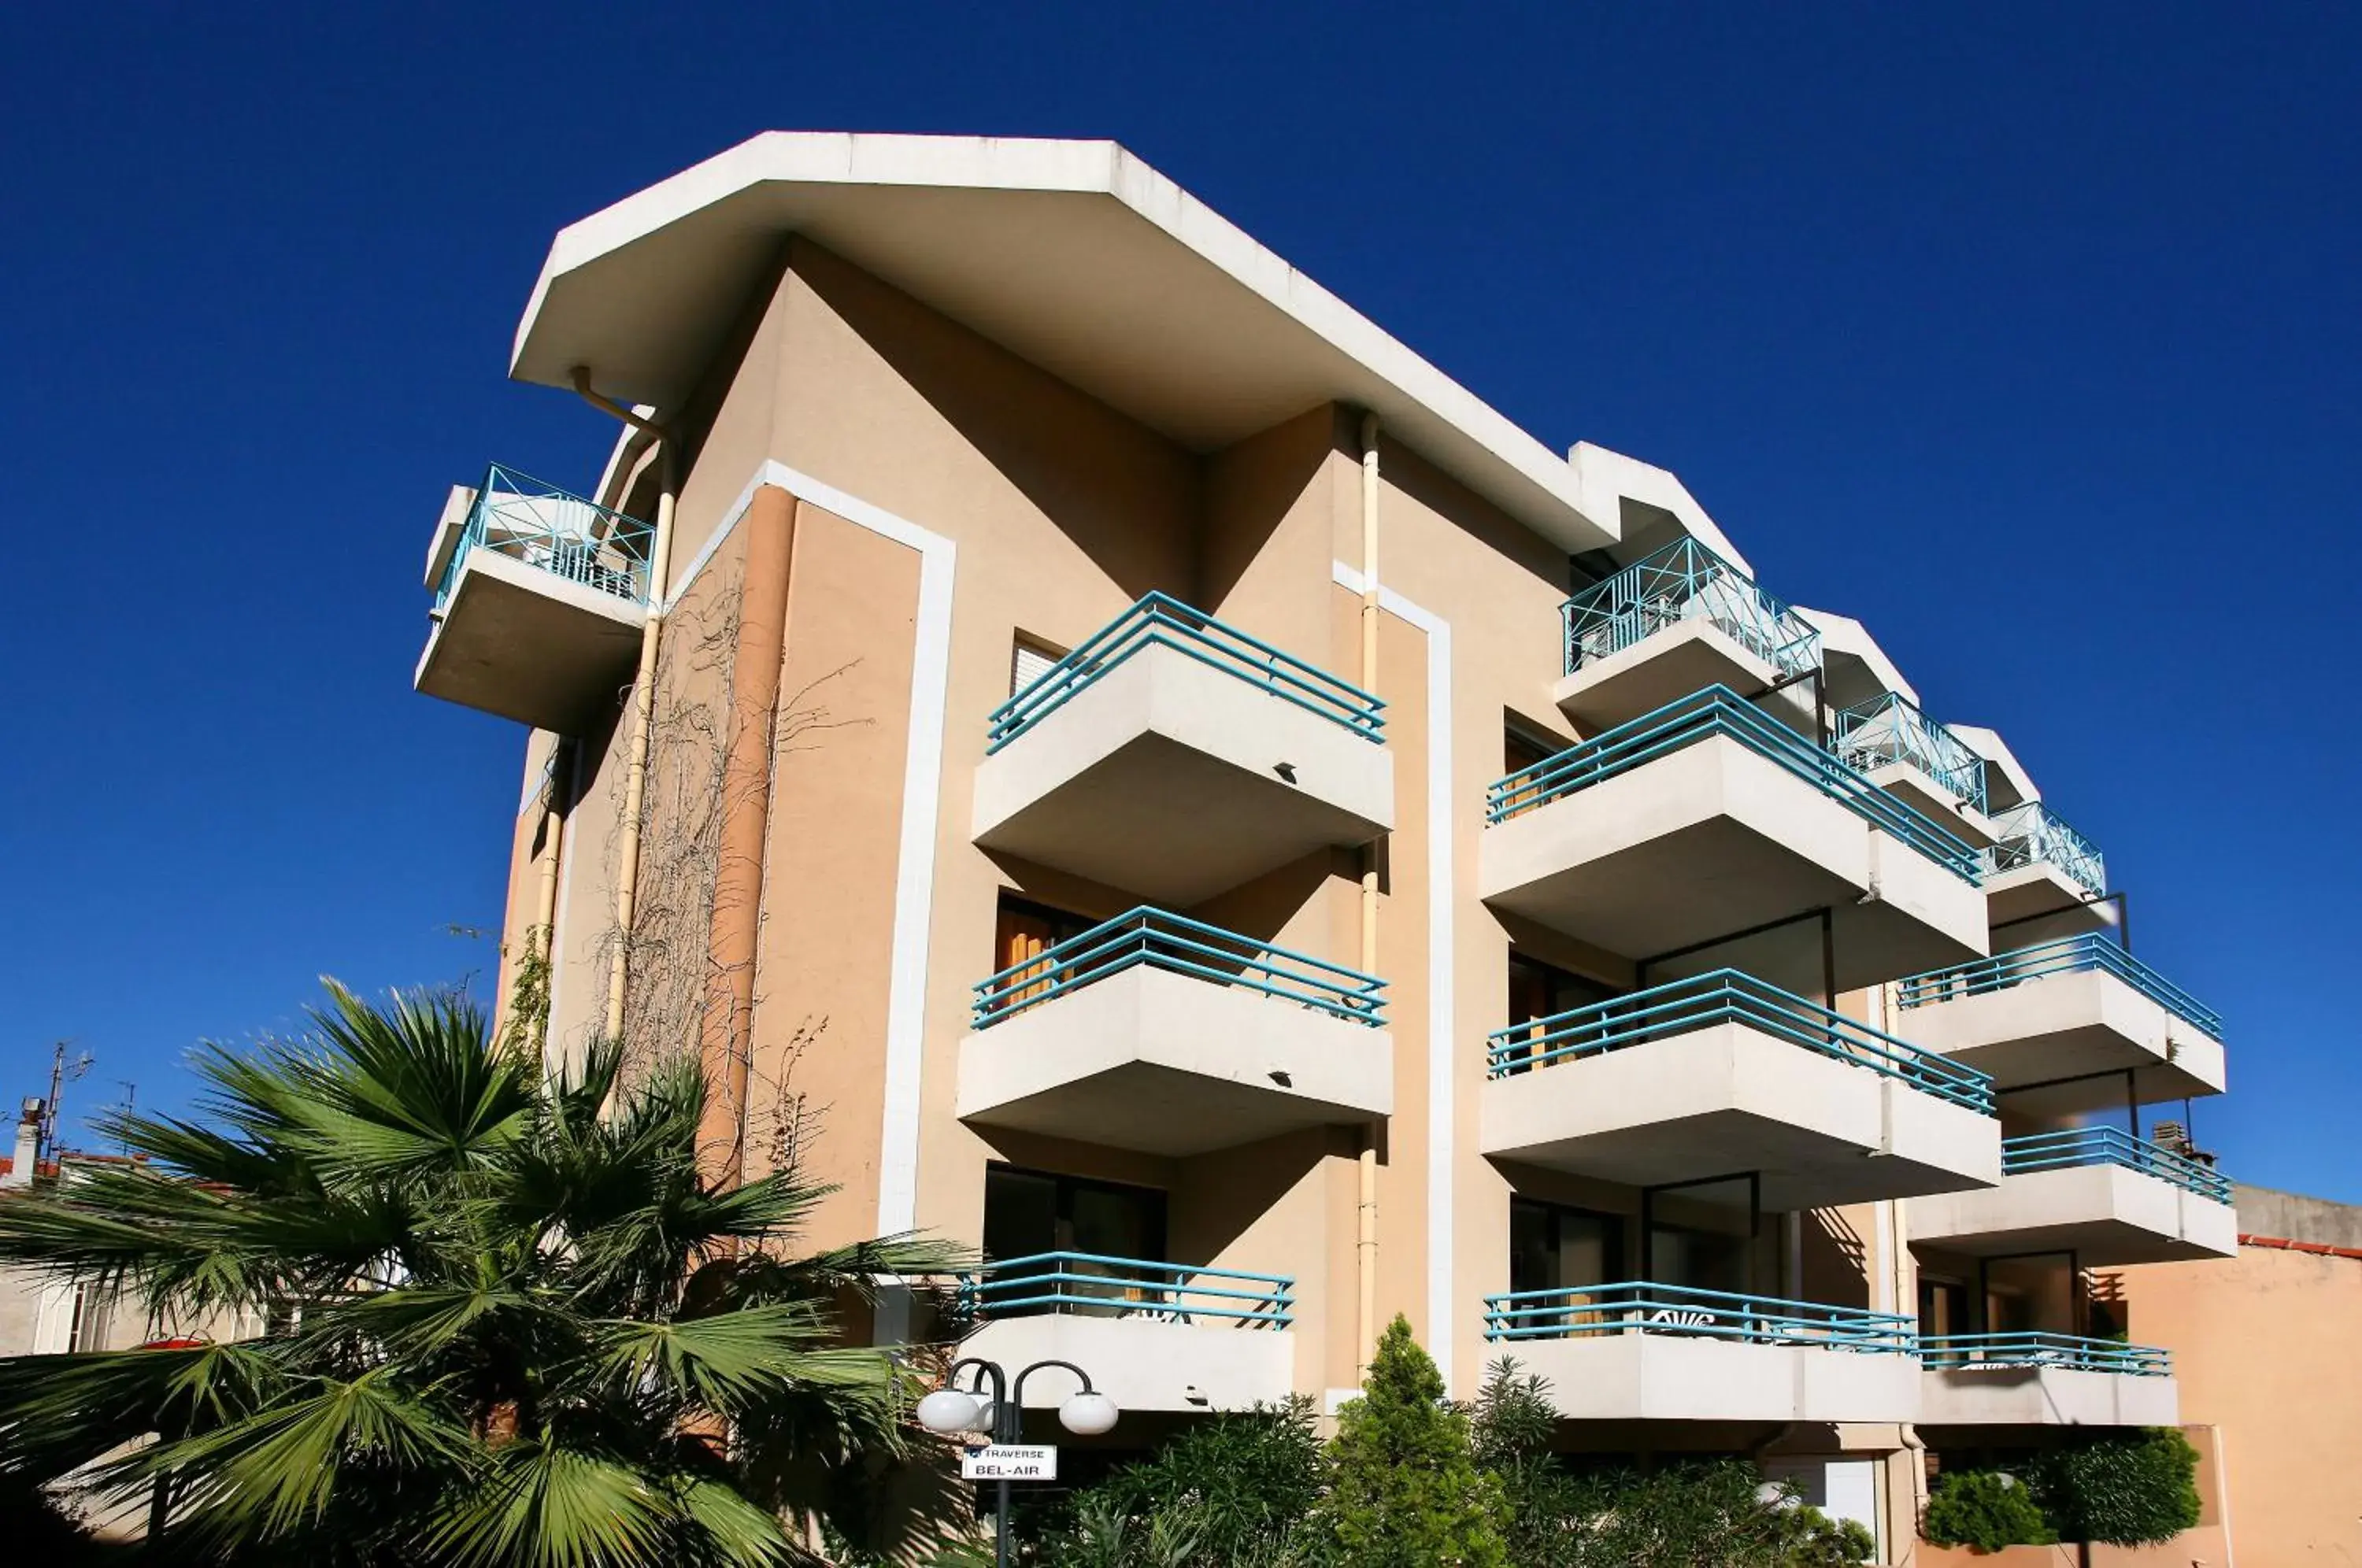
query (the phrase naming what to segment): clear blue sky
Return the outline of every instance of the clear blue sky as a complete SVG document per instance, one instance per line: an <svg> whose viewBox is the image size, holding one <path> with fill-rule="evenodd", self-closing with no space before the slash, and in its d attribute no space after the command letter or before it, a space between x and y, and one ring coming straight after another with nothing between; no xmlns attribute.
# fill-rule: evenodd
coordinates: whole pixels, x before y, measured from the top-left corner
<svg viewBox="0 0 2362 1568"><path fill-rule="evenodd" d="M8 441L10 709L0 760L0 1094L35 1092L56 1036L98 1055L78 1104L185 1098L185 1047L288 1025L325 972L368 988L486 972L497 908L522 732L410 691L425 626L421 560L442 491L493 458L588 484L613 428L563 394L504 382L509 336L556 227L750 134L776 126L1118 138L1556 447L1587 437L1673 468L1788 598L1863 617L1942 716L1996 726L2133 894L2138 951L2229 1016L2234 1094L2199 1107L2199 1132L2239 1177L2362 1201L2355 974L2354 469L2362 404L2362 9L2322 6L1275 6L819 5L371 7L38 6L13 17L0 64L0 407Z"/></svg>

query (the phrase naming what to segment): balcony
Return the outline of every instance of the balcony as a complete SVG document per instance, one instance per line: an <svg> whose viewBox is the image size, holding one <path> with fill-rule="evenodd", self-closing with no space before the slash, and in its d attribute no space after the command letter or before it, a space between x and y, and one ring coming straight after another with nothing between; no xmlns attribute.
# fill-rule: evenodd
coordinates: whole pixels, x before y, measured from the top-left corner
<svg viewBox="0 0 2362 1568"><path fill-rule="evenodd" d="M1984 880L1993 926L2056 912L2070 917L2068 922L2094 932L2107 924L2106 911L2095 902L2107 893L2103 857L2095 845L2037 801L2029 801L1993 816L1991 826L1993 842L1983 849Z"/></svg>
<svg viewBox="0 0 2362 1568"><path fill-rule="evenodd" d="M1282 1402L1293 1389L1293 1278L1069 1252L1055 1252L988 1264L960 1281L963 1315L980 1320L960 1351L1018 1367L1048 1358L1070 1361L1089 1369L1096 1384L1127 1412L1233 1410ZM1053 1408L1072 1390L1034 1383L1040 1408Z"/></svg>
<svg viewBox="0 0 2362 1568"><path fill-rule="evenodd" d="M975 840L981 845L1170 903L1192 903L1327 846L1363 845L1392 828L1395 791L1381 700L1161 593L1150 594L994 711L975 794Z"/></svg>
<svg viewBox="0 0 2362 1568"><path fill-rule="evenodd" d="M1948 964L1985 951L1987 916L1975 851L1957 835L1756 710L1726 686L1689 695L1491 785L1480 856L1480 894L1490 903L1619 955L1641 959L1830 910L1838 990L1854 989L1911 972L1930 954ZM1811 973L1778 977L1821 989L1820 949L1812 943Z"/></svg>
<svg viewBox="0 0 2362 1568"><path fill-rule="evenodd" d="M1385 980L1145 906L1059 944L974 986L971 1033L961 1046L956 1114L969 1121L1175 1157L1231 1147L1304 1127L1384 1118L1393 1110L1392 1041L1385 1032Z"/></svg>
<svg viewBox="0 0 2362 1568"><path fill-rule="evenodd" d="M1516 1356L1524 1370L1547 1378L1559 1413L1567 1419L1799 1422L1903 1422L1915 1419L1921 1393L1912 1322L1906 1318L1859 1309L1645 1283L1622 1283L1496 1295L1485 1298L1485 1338Z"/></svg>
<svg viewBox="0 0 2362 1568"><path fill-rule="evenodd" d="M2003 1143L2003 1182L1993 1189L1914 1198L1908 1215L1910 1236L1969 1255L1999 1256L2071 1251L2079 1266L2100 1266L2236 1256L2237 1229L2230 1182L2209 1165L2111 1127L2076 1127L2011 1138Z"/></svg>
<svg viewBox="0 0 2362 1568"><path fill-rule="evenodd" d="M1504 1030L1489 1037L1488 1079L1480 1096L1481 1143L1485 1154L1634 1186L1655 1186L1745 1171L1760 1172L1762 1208L1783 1211L1992 1185L2002 1173L1990 1082L1982 1076L1734 970L1723 969Z"/></svg>
<svg viewBox="0 0 2362 1568"><path fill-rule="evenodd" d="M579 734L632 675L646 618L651 526L495 464L476 491L455 486L430 548L425 582L436 594L429 637L414 675L415 689L424 693L560 734Z"/></svg>
<svg viewBox="0 0 2362 1568"><path fill-rule="evenodd" d="M1985 761L1948 728L1931 719L1909 699L1890 690L1872 700L1837 710L1830 716L1832 750L1871 781L1981 850L1995 841L1988 813Z"/></svg>
<svg viewBox="0 0 2362 1568"><path fill-rule="evenodd" d="M1562 711L1586 729L1621 724L1692 693L1717 685L1756 693L1813 669L1818 665L1820 635L1791 608L1705 547L1685 536L1571 598L1562 608L1565 676L1553 693ZM1811 698L1799 685L1774 700L1776 716L1793 727L1810 729L1814 716Z"/></svg>
<svg viewBox="0 0 2362 1568"><path fill-rule="evenodd" d="M2178 1424L2178 1396L2169 1353L2162 1349L2047 1332L1923 1336L1917 1343L1924 1370L1919 1421L1922 1426L1972 1425L2045 1426L2169 1426Z"/></svg>
<svg viewBox="0 0 2362 1568"><path fill-rule="evenodd" d="M2017 1112L2047 1119L2222 1092L2227 1077L2219 1016L2135 957L2111 937L2094 933L2045 943L1903 979L1896 987L1895 1031L1915 1043L1990 1073Z"/></svg>

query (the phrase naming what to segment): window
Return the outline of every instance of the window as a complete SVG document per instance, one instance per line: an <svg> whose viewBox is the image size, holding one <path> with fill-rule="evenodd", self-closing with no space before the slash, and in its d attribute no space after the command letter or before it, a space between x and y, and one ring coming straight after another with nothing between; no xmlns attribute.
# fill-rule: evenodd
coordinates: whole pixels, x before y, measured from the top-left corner
<svg viewBox="0 0 2362 1568"><path fill-rule="evenodd" d="M1562 969L1513 949L1508 957L1508 1026L1515 1027L1606 1000L1623 993L1618 988ZM1523 1059L1512 1059L1506 1067L1510 1074L1529 1070L1533 1059L1552 1047L1541 1040L1540 1028L1530 1031L1534 1042L1523 1053Z"/></svg>
<svg viewBox="0 0 2362 1568"><path fill-rule="evenodd" d="M1521 1198L1512 1198L1510 1219L1510 1269L1512 1291L1547 1290L1617 1282L1626 1274L1623 1217Z"/></svg>
<svg viewBox="0 0 2362 1568"><path fill-rule="evenodd" d="M1933 1336L1961 1334L1968 1331L1968 1290L1964 1282L1922 1274L1918 1280L1918 1330L1923 1334Z"/></svg>
<svg viewBox="0 0 2362 1568"><path fill-rule="evenodd" d="M1023 966L1062 942L1080 934L1099 923L1087 918L1003 894L998 911L992 973L996 974ZM1054 977L1046 963L1038 967L1038 980L1031 974L1019 977L997 1000L999 1011L1014 1008L1044 995Z"/></svg>
<svg viewBox="0 0 2362 1568"><path fill-rule="evenodd" d="M1024 690L1047 673L1068 651L1019 631L1013 638L1010 690L1011 697Z"/></svg>
<svg viewBox="0 0 2362 1568"><path fill-rule="evenodd" d="M1111 1315L1171 1300L1165 1270L1126 1267L1127 1261L1152 1264L1164 1262L1166 1194L1157 1189L993 1165L987 1168L983 1251L988 1264L1014 1264L994 1270L988 1301L1000 1316L1061 1312ZM1037 1275L1049 1276L1037 1290L1013 1283ZM1070 1254L1058 1261L1026 1262L1049 1253Z"/></svg>
<svg viewBox="0 0 2362 1568"><path fill-rule="evenodd" d="M102 1304L94 1287L86 1284L78 1284L73 1288L72 1312L65 1350L69 1353L100 1349L103 1336L103 1316Z"/></svg>

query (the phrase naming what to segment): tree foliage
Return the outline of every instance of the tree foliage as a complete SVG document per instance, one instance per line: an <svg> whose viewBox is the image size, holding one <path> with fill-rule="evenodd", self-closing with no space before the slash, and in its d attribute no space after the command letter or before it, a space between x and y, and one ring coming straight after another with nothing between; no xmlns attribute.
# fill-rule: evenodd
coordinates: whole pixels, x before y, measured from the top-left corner
<svg viewBox="0 0 2362 1568"><path fill-rule="evenodd" d="M1936 1478L1920 1530L1926 1540L1940 1545L1970 1546L1991 1552L2014 1544L2048 1544L2059 1539L2028 1486L2014 1474L1992 1470L1946 1471Z"/></svg>
<svg viewBox="0 0 2362 1568"><path fill-rule="evenodd" d="M129 1505L165 1486L175 1557L324 1568L428 1562L465 1568L775 1564L808 1558L782 1516L866 1531L858 1495L878 1462L905 1452L901 1419L911 1379L880 1351L845 1344L837 1312L881 1275L928 1275L959 1264L955 1254L909 1236L804 1254L792 1237L828 1191L787 1170L732 1187L701 1172L696 1143L707 1089L693 1057L662 1062L625 1087L613 1048L598 1047L572 1077L548 1082L529 1055L498 1048L480 1010L450 996L400 997L379 1008L334 987L304 1035L244 1055L211 1047L197 1061L207 1092L198 1119L120 1115L103 1132L147 1161L97 1170L43 1197L0 1206L0 1259L116 1293L160 1319L222 1313L283 1325L281 1333L190 1347L0 1360L0 1470L11 1482L47 1481L79 1470L99 1495Z"/></svg>
<svg viewBox="0 0 2362 1568"><path fill-rule="evenodd" d="M1399 1315L1381 1337L1362 1397L1344 1405L1332 1447L1330 1485L1320 1517L1336 1550L1357 1568L1505 1568L1509 1561L1501 1531L1502 1504L1498 1483L1474 1463L1468 1415L1444 1403L1442 1378Z"/></svg>
<svg viewBox="0 0 2362 1568"><path fill-rule="evenodd" d="M2198 1455L2182 1433L2174 1428L2158 1428L2124 1435L2112 1434L2066 1447L2047 1457L2040 1467L2040 1490L2053 1526L2063 1539L2128 1546L2161 1543L2198 1524L2202 1509L2195 1481Z"/></svg>

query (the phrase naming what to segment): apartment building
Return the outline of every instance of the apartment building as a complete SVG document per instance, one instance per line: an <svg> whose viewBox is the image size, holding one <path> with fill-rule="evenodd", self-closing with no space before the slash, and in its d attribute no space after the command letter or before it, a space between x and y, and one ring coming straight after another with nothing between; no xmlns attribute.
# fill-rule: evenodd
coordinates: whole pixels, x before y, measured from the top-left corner
<svg viewBox="0 0 2362 1568"><path fill-rule="evenodd" d="M1860 622L1784 601L1671 472L1586 443L1555 453L1139 160L1110 143L772 133L655 185L560 232L514 338L513 376L587 396L621 420L605 472L558 486L497 466L449 496L427 552L434 606L417 689L524 724L502 1002L558 1065L603 1031L637 1054L700 1050L720 1091L711 1157L735 1172L796 1153L842 1187L818 1240L919 1228L977 1244L976 1353L1081 1363L1128 1412L1109 1442L1135 1444L1198 1413L1302 1393L1334 1408L1385 1320L1404 1312L1462 1397L1504 1353L1552 1380L1570 1451L1751 1453L1906 1555L1928 1447L2030 1444L2066 1426L2177 1420L2169 1357L2135 1343L2092 1270L2235 1250L2228 1187L2155 1110L2224 1087L2220 1023L2134 955L2099 853L2056 812L1998 734L1937 722ZM929 1331L889 1310L882 1339Z"/></svg>

